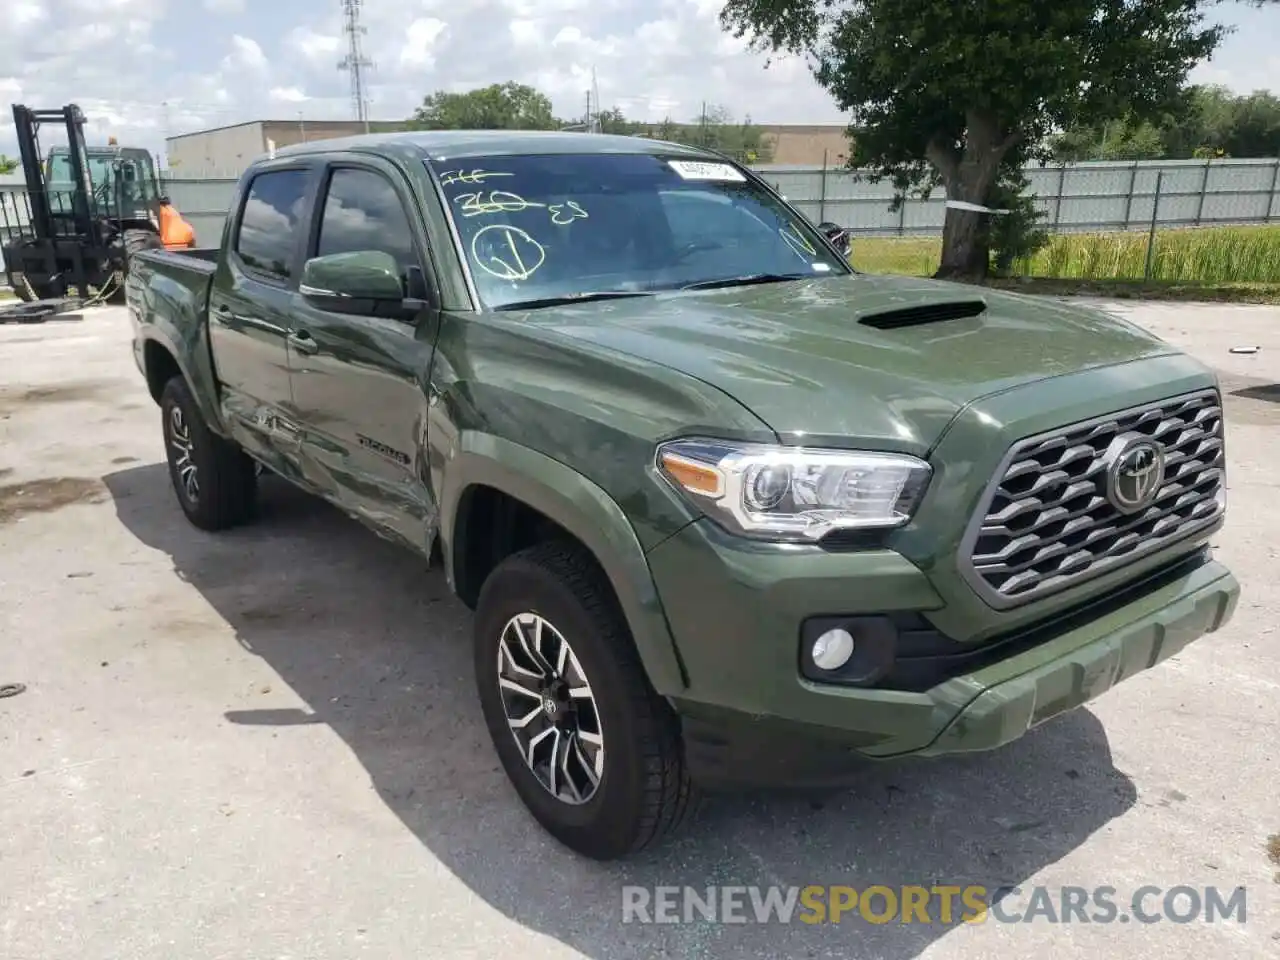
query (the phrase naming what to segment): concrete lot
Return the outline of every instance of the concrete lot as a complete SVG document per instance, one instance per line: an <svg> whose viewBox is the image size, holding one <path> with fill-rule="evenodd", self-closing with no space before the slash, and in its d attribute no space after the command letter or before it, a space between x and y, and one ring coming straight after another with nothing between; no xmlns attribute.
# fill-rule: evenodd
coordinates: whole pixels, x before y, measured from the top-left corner
<svg viewBox="0 0 1280 960"><path fill-rule="evenodd" d="M1176 658L1000 752L967 760L873 766L858 789L818 799L762 797L716 800L683 839L630 864L604 866L573 858L546 838L515 800L488 744L472 689L468 615L434 571L313 499L267 481L264 518L254 527L212 537L187 526L167 484L157 412L132 366L122 309L97 309L76 320L0 328L0 683L25 682L26 693L0 701L0 955L15 960L338 958L845 958L853 960L998 956L1220 958L1280 957L1280 889L1265 844L1280 828L1280 590L1280 405L1280 309L1149 305L1116 309L1193 351L1224 374L1230 450L1230 520L1218 546L1246 590L1234 623ZM622 925L621 886L680 884L986 884L1114 886L1121 907L1140 885L1247 888L1247 922L935 925ZM1232 345L1261 345L1254 356L1230 355Z"/></svg>

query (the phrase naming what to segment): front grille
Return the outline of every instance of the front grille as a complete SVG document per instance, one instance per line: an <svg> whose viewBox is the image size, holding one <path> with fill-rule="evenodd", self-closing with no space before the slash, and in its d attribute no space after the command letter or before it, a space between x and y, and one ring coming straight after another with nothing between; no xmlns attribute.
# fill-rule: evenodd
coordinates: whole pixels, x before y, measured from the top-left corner
<svg viewBox="0 0 1280 960"><path fill-rule="evenodd" d="M1221 516L1225 465L1221 400L1212 389L1132 409L1020 441L1008 453L984 498L961 551L961 569L974 588L993 606L1007 608L1050 594L1148 555L1213 524ZM1134 433L1156 442L1164 449L1164 480L1152 503L1131 513L1122 512L1108 497L1108 448L1117 437Z"/></svg>

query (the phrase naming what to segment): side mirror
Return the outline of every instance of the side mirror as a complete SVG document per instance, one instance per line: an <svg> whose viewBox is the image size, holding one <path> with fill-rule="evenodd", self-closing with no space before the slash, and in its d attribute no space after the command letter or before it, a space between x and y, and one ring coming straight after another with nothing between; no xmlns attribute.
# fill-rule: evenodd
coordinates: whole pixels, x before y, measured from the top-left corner
<svg viewBox="0 0 1280 960"><path fill-rule="evenodd" d="M818 228L846 259L850 256L852 238L848 230L831 221L825 221L818 224Z"/></svg>
<svg viewBox="0 0 1280 960"><path fill-rule="evenodd" d="M419 307L417 301L407 301L399 264L391 255L381 251L357 251L311 258L304 265L299 290L300 294L320 309L336 312L369 315L399 315Z"/></svg>

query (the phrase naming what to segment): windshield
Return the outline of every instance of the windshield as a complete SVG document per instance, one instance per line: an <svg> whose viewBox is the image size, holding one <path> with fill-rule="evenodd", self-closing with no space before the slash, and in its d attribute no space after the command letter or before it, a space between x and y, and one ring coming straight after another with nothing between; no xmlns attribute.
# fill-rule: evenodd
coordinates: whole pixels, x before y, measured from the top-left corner
<svg viewBox="0 0 1280 960"><path fill-rule="evenodd" d="M96 207L104 203L113 208L116 202L117 176L115 165L119 162L120 195L126 208L145 205L150 198L150 163L135 151L125 150L107 155L87 153L87 172L94 191L93 202ZM50 191L69 194L74 190L74 179L70 155L66 151L53 150L48 160L47 177Z"/></svg>
<svg viewBox="0 0 1280 960"><path fill-rule="evenodd" d="M728 163L646 154L576 154L479 157L438 165L438 177L447 198L481 299L489 307L605 292L651 292L750 277L814 277L848 272L848 267L825 247L811 225Z"/></svg>
<svg viewBox="0 0 1280 960"><path fill-rule="evenodd" d="M73 189L74 179L70 157L67 153L53 154L49 159L48 178L51 188L68 191ZM88 173L90 180L94 185L109 182L112 176L110 159L102 157L88 157Z"/></svg>

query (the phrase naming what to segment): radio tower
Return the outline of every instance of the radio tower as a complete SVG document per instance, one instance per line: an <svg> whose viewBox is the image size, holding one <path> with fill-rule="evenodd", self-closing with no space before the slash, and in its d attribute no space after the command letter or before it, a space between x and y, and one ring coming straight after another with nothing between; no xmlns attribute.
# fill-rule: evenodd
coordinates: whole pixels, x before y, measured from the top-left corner
<svg viewBox="0 0 1280 960"><path fill-rule="evenodd" d="M368 32L360 22L360 14L363 0L341 0L344 12L345 25L344 29L348 36L348 54L338 65L338 70L344 70L350 72L351 95L356 120L363 123L365 132L369 132L369 124L363 71L367 68L372 70L376 65L364 56L360 39Z"/></svg>

